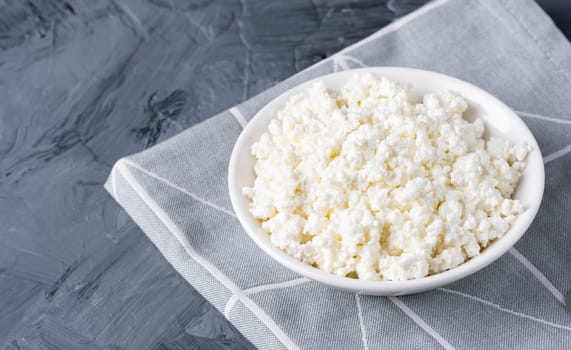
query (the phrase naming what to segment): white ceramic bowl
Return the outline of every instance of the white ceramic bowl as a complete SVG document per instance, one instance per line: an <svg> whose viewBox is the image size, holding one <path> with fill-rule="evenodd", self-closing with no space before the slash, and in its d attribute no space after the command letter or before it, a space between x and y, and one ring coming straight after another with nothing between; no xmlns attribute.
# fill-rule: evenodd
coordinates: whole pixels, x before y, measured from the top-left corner
<svg viewBox="0 0 571 350"><path fill-rule="evenodd" d="M390 67L370 67L361 69L349 70L323 76L295 87L276 98L259 111L243 130L235 145L230 159L228 179L231 202L239 220L248 234L264 252L289 269L308 278L328 285L346 290L365 294L391 296L417 293L440 287L472 274L490 264L504 254L516 243L529 227L539 208L544 188L544 167L542 157L537 143L531 132L523 122L510 108L488 93L470 84L452 77L433 72L408 68ZM399 281L368 281L336 276L320 270L291 257L273 245L259 223L249 212L249 200L242 194L242 188L253 184L254 178L253 166L254 159L250 152L250 146L255 143L266 129L269 122L284 105L290 96L306 89L316 81L321 79L328 88L339 89L357 72L370 72L393 80L410 84L415 95L420 96L427 92L445 89L458 93L466 99L470 107L465 116L468 120L477 116L485 122L487 136L497 136L518 143L526 143L534 149L527 158L527 165L513 197L520 200L527 208L516 220L510 230L501 238L494 242L478 256L453 269L434 275L415 280Z"/></svg>

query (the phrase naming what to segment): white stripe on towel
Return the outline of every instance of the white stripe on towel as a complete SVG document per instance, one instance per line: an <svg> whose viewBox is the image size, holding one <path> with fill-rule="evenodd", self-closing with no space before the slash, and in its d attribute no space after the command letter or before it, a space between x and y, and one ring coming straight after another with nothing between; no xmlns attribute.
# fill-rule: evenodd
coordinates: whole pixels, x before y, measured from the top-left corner
<svg viewBox="0 0 571 350"><path fill-rule="evenodd" d="M247 122L244 116L239 110L237 107L233 107L228 110L231 113L241 126L243 128L245 128L247 124Z"/></svg>
<svg viewBox="0 0 571 350"><path fill-rule="evenodd" d="M423 320L412 310L400 300L396 297L388 297L388 299L394 303L398 307L410 318L441 345L444 349L449 350L455 350L455 348L450 344L438 333Z"/></svg>
<svg viewBox="0 0 571 350"><path fill-rule="evenodd" d="M366 328L364 322L363 314L362 309L360 298L360 294L355 292L355 296L358 314L360 328L361 332L361 336L364 350L369 350L368 343Z"/></svg>
<svg viewBox="0 0 571 350"><path fill-rule="evenodd" d="M565 299L562 293L547 279L545 275L541 272L524 256L518 251L514 248L512 248L508 251L533 274L539 282L543 284L546 289L552 294L554 295L557 300L564 304L565 303Z"/></svg>

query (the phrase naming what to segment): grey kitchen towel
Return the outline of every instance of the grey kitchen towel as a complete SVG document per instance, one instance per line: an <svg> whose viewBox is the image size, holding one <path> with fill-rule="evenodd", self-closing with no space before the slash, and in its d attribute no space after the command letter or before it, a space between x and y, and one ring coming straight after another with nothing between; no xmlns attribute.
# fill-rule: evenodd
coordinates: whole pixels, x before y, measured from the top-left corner
<svg viewBox="0 0 571 350"><path fill-rule="evenodd" d="M571 288L571 116L569 105L571 94L571 45L532 0L439 0L431 3L352 46L300 73L256 97L207 120L148 150L122 159L114 166L106 187L180 274L214 305L258 348L331 349L337 348L358 349L429 349L443 347L449 349L571 349L571 314L565 311L563 293ZM414 296L383 298L347 293L312 282L289 271L264 254L246 235L232 211L227 188L227 166L233 145L246 122L273 97L306 80L339 70L363 66L409 66L441 72L470 82L494 94L518 112L537 138L545 161L546 185L542 207L530 229L512 250L486 269L444 288Z"/></svg>

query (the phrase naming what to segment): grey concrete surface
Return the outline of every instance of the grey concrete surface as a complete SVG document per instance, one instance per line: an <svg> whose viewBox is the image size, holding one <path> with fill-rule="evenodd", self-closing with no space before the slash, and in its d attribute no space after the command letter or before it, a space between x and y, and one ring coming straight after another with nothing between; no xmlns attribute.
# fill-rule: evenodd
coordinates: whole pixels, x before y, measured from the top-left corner
<svg viewBox="0 0 571 350"><path fill-rule="evenodd" d="M142 233L101 187L113 163L121 156L143 150L263 90L373 32L426 2L425 0L388 1L312 0L273 1L259 0L82 0L0 0L0 349L251 349L251 345L215 310L174 271ZM571 35L571 1L540 1L566 34Z"/></svg>

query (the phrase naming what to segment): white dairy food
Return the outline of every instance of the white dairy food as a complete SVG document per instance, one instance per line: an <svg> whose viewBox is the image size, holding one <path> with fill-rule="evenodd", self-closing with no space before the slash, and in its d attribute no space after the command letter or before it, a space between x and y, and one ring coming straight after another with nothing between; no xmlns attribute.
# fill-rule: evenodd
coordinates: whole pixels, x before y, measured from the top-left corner
<svg viewBox="0 0 571 350"><path fill-rule="evenodd" d="M524 209L519 201L510 199L523 170L529 147L494 138L486 142L483 138L484 126L480 119L470 123L461 117L468 107L463 97L444 91L426 94L421 103L413 101L407 87L392 81L369 74L355 75L340 91L329 91L319 82L308 91L294 96L270 123L267 130L251 148L255 160L255 184L243 191L251 201L250 211L260 222L273 244L295 258L333 274L369 280L403 280L419 278L450 269L477 255L493 241L506 233L515 219Z"/></svg>

